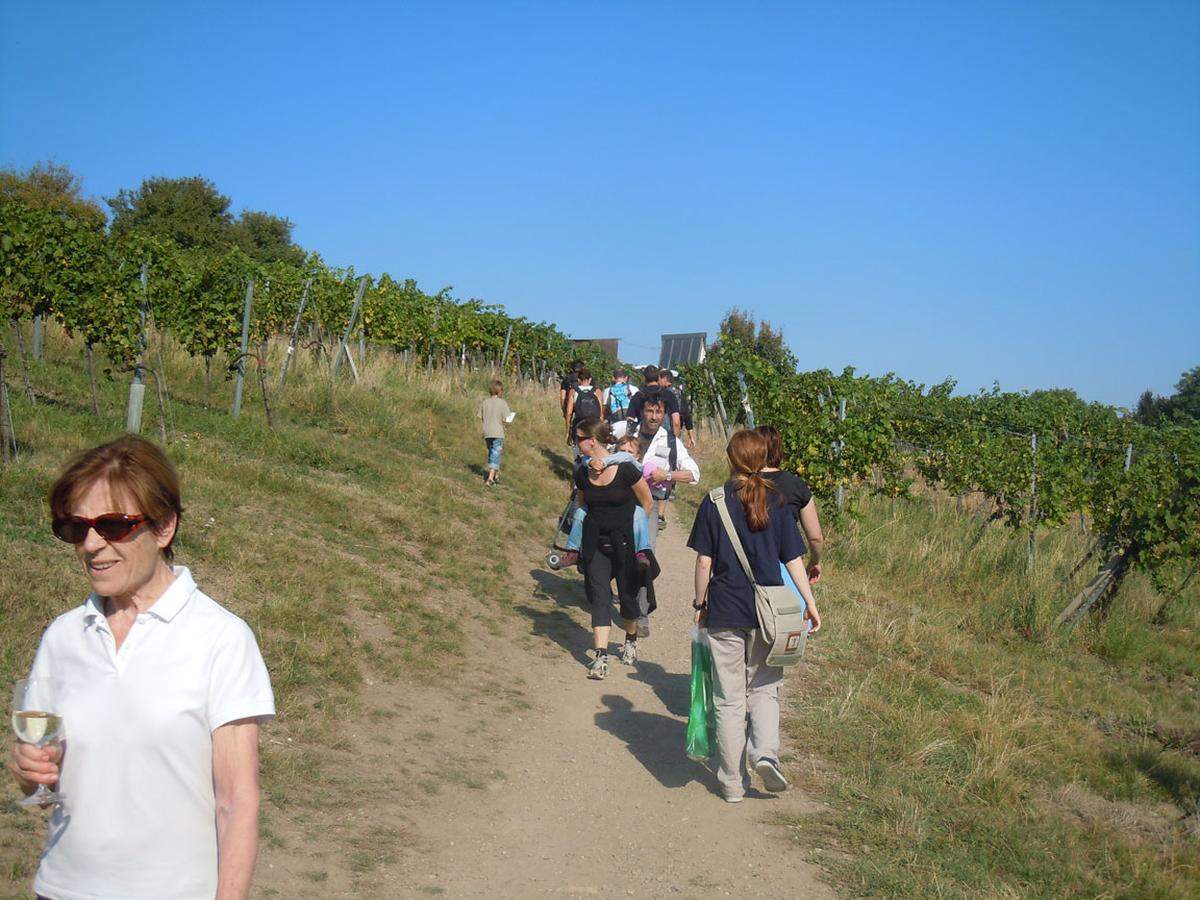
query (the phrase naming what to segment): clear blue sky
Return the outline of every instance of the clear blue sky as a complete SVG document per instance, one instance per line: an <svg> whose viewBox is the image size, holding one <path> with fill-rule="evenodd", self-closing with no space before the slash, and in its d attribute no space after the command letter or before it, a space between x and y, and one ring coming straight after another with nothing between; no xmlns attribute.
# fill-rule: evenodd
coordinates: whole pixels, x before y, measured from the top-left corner
<svg viewBox="0 0 1200 900"><path fill-rule="evenodd" d="M430 291L447 284L581 336L621 336L628 361L652 360L661 331L714 331L725 308L736 303L781 326L805 366L890 371L928 383L952 375L964 389L1072 386L1086 398L1127 405L1146 387L1166 393L1184 369L1200 363L1200 2L694 3L128 3L6 0L0 10L0 164L21 167L51 156L80 173L90 194L103 197L152 175L206 175L241 208L275 211L296 221L296 239L334 263L417 278Z"/></svg>

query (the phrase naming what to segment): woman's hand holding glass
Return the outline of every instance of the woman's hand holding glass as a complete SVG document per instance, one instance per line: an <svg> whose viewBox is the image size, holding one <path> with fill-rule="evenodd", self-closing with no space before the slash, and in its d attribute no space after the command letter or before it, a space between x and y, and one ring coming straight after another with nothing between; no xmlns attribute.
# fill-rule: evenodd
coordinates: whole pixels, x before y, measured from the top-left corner
<svg viewBox="0 0 1200 900"><path fill-rule="evenodd" d="M13 688L12 723L18 738L11 755L10 770L24 788L34 784L37 788L20 803L27 806L46 806L61 802L63 796L46 788L59 780L59 763L62 757L62 721L58 704L58 692L54 679L44 678L20 679Z"/></svg>

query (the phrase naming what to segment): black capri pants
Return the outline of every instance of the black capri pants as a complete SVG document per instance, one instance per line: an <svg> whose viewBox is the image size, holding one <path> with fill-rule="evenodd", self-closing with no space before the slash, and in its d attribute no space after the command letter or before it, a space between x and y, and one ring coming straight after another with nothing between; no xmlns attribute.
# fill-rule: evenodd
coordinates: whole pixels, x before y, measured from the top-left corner
<svg viewBox="0 0 1200 900"><path fill-rule="evenodd" d="M617 578L620 615L627 621L636 621L640 614L637 599L637 577L632 566L620 549L614 547L607 551L598 548L592 557L583 565L586 597L591 607L591 623L593 627L611 626L613 601L612 580Z"/></svg>

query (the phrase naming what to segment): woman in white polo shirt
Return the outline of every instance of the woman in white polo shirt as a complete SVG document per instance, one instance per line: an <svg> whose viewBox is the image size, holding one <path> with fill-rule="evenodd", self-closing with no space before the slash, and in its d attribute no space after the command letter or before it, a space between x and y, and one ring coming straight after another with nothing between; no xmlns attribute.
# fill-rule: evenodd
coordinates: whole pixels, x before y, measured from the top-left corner
<svg viewBox="0 0 1200 900"><path fill-rule="evenodd" d="M258 846L258 722L274 714L272 686L250 627L198 590L187 568L171 566L172 549L182 512L177 474L161 450L144 439L130 435L77 456L54 485L49 497L55 534L73 546L93 589L84 604L57 618L43 635L30 675L56 679L65 738L61 747L43 749L17 742L9 767L25 794L40 784L57 785L65 801L53 811L47 843L33 886L38 895L52 900L242 898L248 894Z"/></svg>

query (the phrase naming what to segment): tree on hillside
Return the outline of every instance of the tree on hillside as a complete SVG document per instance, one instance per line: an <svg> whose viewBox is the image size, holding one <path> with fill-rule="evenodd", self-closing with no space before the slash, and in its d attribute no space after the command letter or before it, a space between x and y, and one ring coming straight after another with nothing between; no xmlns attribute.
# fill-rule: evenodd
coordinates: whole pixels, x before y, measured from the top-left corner
<svg viewBox="0 0 1200 900"><path fill-rule="evenodd" d="M36 164L24 172L9 170L0 170L0 201L7 200L17 201L31 208L63 212L97 229L103 228L107 218L103 208L98 202L83 197L81 180L66 166L49 161Z"/></svg>
<svg viewBox="0 0 1200 900"><path fill-rule="evenodd" d="M1200 419L1200 366L1196 366L1182 374L1175 387L1175 393L1168 397L1157 396L1148 390L1142 393L1136 405L1133 415L1136 420L1147 425L1156 425L1165 420L1170 420L1186 417Z"/></svg>
<svg viewBox="0 0 1200 900"><path fill-rule="evenodd" d="M283 261L299 265L305 260L305 251L292 240L293 222L283 217L260 211L244 210L232 228L232 235L235 242L247 255L263 263Z"/></svg>
<svg viewBox="0 0 1200 900"><path fill-rule="evenodd" d="M170 238L181 248L222 249L235 245L232 216L229 211L230 199L219 192L214 183L200 176L177 178L158 177L146 179L136 190L124 189L106 200L113 214L112 233L119 238L135 232Z"/></svg>
<svg viewBox="0 0 1200 900"><path fill-rule="evenodd" d="M756 322L752 313L734 306L726 314L721 323L720 332L717 343L726 338L730 338L752 349L757 355L781 369L793 373L799 364L797 358L786 345L782 329L777 329L766 321Z"/></svg>

